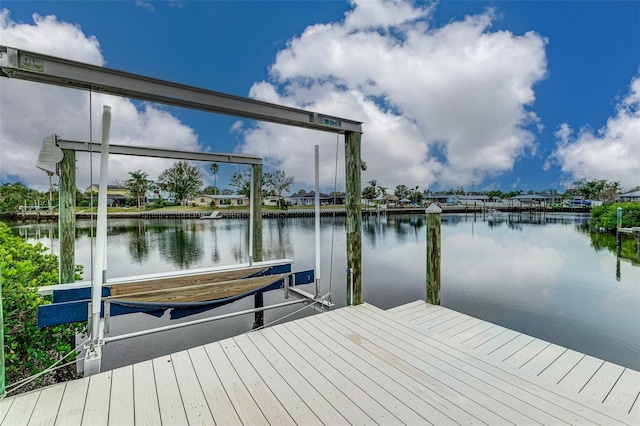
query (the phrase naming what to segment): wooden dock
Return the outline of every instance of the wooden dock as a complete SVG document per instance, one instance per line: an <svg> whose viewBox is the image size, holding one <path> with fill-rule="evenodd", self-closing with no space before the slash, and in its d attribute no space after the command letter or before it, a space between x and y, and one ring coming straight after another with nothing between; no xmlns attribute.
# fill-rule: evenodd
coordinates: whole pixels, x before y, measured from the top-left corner
<svg viewBox="0 0 640 426"><path fill-rule="evenodd" d="M4 425L75 424L107 425L154 424L394 424L619 424L636 425L640 423L639 406L607 403L616 400L627 401L632 393L610 386L604 376L592 385L593 393L607 393L603 403L597 403L589 396L555 384L455 340L444 324L438 333L425 331L424 322L419 325L420 309L427 322L442 308L430 308L423 301L387 312L367 304L335 310L92 376L0 401L0 423ZM622 382L624 372L614 381ZM474 333L478 341L482 333Z"/></svg>

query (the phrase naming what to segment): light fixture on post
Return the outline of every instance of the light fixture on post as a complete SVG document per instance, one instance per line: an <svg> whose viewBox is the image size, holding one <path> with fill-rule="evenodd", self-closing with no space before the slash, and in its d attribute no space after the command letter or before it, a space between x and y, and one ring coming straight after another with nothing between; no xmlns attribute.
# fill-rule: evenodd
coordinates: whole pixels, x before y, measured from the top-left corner
<svg viewBox="0 0 640 426"><path fill-rule="evenodd" d="M48 206L49 214L51 214L52 206L52 176L58 172L58 166L64 157L63 151L57 146L57 135L51 135L44 140L41 147L36 164L36 167L46 172L49 178L49 199Z"/></svg>

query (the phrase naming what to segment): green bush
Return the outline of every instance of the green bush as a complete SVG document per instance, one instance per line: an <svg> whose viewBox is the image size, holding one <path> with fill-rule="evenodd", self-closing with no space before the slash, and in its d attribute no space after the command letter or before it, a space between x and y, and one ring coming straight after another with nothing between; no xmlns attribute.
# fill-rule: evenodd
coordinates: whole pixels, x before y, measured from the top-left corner
<svg viewBox="0 0 640 426"><path fill-rule="evenodd" d="M591 218L590 222L592 227L596 229L601 229L609 231L617 229L617 208L622 207L622 227L631 227L640 226L640 203L627 202L625 203L615 203L594 207L591 210Z"/></svg>
<svg viewBox="0 0 640 426"><path fill-rule="evenodd" d="M57 256L49 253L47 248L41 244L31 245L12 233L7 225L0 221L0 261L4 332L6 380L8 385L16 381L39 372L50 366L73 349L73 337L81 328L80 324L65 325L40 329L37 325L37 306L48 302L36 293L39 286L57 284L59 280ZM54 382L62 380L59 372L54 378ZM66 360L74 360L75 354ZM77 274L82 270L77 267Z"/></svg>

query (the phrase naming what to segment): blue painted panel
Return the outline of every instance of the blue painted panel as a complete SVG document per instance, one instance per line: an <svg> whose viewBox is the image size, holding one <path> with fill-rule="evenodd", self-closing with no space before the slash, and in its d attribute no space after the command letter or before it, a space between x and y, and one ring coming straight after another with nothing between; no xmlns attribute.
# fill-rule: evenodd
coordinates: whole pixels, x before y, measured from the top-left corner
<svg viewBox="0 0 640 426"><path fill-rule="evenodd" d="M89 300L82 301L75 301L58 303L46 305L42 305L38 307L38 327L45 327L71 323L76 322L86 321L88 314L88 306Z"/></svg>
<svg viewBox="0 0 640 426"><path fill-rule="evenodd" d="M67 302L72 301L84 300L91 299L91 287L84 287L82 288L66 290L53 290L53 303ZM103 286L102 291L102 296L105 297L110 296L110 289Z"/></svg>
<svg viewBox="0 0 640 426"><path fill-rule="evenodd" d="M307 271L303 271L294 273L296 285L300 285L305 284L312 283L315 281L315 277L314 270L309 270Z"/></svg>
<svg viewBox="0 0 640 426"><path fill-rule="evenodd" d="M64 324L87 321L89 299L85 300L73 301L38 306L38 328ZM156 308L149 308L120 306L112 303L110 309L110 316L116 316L134 313L146 313L160 318L164 314L164 310L159 310ZM104 317L104 303L101 312L101 317Z"/></svg>

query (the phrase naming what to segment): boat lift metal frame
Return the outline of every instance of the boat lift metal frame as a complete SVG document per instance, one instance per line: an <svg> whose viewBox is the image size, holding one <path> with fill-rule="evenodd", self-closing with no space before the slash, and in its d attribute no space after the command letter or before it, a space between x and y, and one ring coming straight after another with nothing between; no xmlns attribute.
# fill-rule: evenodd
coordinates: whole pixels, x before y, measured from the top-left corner
<svg viewBox="0 0 640 426"><path fill-rule="evenodd" d="M361 238L362 231L360 197L361 185L360 168L361 164L360 149L362 122L250 99L129 73L0 45L0 76L107 94L228 115L345 135L345 150L347 179L347 265L352 274L352 279L347 282L347 304L361 303ZM95 145L85 143L83 150L92 151ZM74 141L64 141L70 148ZM214 161L222 162L222 158L217 157ZM253 164L255 169L261 165ZM252 247L250 238L250 252Z"/></svg>
<svg viewBox="0 0 640 426"><path fill-rule="evenodd" d="M0 77L18 79L143 100L156 103L216 113L345 135L346 194L347 268L352 273L347 283L347 304L358 304L362 302L361 292L362 276L362 224L360 200L361 196L361 168L366 168L360 156L361 146L362 122L345 118L265 102L130 73L24 50L0 44Z"/></svg>

